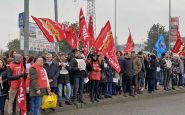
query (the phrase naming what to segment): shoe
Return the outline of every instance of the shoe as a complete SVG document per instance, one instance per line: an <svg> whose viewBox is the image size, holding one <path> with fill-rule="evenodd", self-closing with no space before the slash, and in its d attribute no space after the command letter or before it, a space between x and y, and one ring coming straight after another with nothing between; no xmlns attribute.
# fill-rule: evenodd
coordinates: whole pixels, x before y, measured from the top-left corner
<svg viewBox="0 0 185 115"><path fill-rule="evenodd" d="M134 94L130 94L130 96L135 97L135 95Z"/></svg>
<svg viewBox="0 0 185 115"><path fill-rule="evenodd" d="M50 108L51 111L55 111L55 108Z"/></svg>
<svg viewBox="0 0 185 115"><path fill-rule="evenodd" d="M181 86L179 86L179 89L183 89L183 87Z"/></svg>
<svg viewBox="0 0 185 115"><path fill-rule="evenodd" d="M79 100L80 103L86 104L87 103L82 100Z"/></svg>
<svg viewBox="0 0 185 115"><path fill-rule="evenodd" d="M173 86L172 90L176 90Z"/></svg>
<svg viewBox="0 0 185 115"><path fill-rule="evenodd" d="M128 97L129 96L125 93L124 92L124 97Z"/></svg>
<svg viewBox="0 0 185 115"><path fill-rule="evenodd" d="M59 107L63 107L63 106L62 102L59 102Z"/></svg>
<svg viewBox="0 0 185 115"><path fill-rule="evenodd" d="M112 98L112 96L108 96L108 98Z"/></svg>
<svg viewBox="0 0 185 115"><path fill-rule="evenodd" d="M108 96L103 96L106 98L108 98Z"/></svg>
<svg viewBox="0 0 185 115"><path fill-rule="evenodd" d="M94 103L94 99L92 98L91 97L91 102Z"/></svg>
<svg viewBox="0 0 185 115"><path fill-rule="evenodd" d="M73 105L71 101L65 101L65 104L68 105Z"/></svg>
<svg viewBox="0 0 185 115"><path fill-rule="evenodd" d="M75 105L77 105L77 101L75 101L71 102Z"/></svg>
<svg viewBox="0 0 185 115"><path fill-rule="evenodd" d="M97 102L99 102L99 100L97 99L94 100Z"/></svg>

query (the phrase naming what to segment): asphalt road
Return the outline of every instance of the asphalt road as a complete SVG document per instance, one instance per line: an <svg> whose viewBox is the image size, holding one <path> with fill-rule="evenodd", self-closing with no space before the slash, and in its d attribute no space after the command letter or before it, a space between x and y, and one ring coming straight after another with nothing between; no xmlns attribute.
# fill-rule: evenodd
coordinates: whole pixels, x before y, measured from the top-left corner
<svg viewBox="0 0 185 115"><path fill-rule="evenodd" d="M123 103L114 104L108 105L100 106L89 108L82 109L69 111L65 111L60 113L55 113L51 115L185 115L185 94L177 94L175 95L168 96L164 97L161 97L149 99L134 101Z"/></svg>

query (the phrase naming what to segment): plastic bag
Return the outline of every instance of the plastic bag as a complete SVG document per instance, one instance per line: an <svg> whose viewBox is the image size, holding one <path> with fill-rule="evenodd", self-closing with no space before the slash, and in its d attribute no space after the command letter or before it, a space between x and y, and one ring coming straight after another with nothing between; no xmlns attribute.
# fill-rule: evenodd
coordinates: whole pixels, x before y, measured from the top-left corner
<svg viewBox="0 0 185 115"><path fill-rule="evenodd" d="M47 95L43 96L42 105L42 109L55 108L56 108L57 104L57 95L53 93L51 95Z"/></svg>

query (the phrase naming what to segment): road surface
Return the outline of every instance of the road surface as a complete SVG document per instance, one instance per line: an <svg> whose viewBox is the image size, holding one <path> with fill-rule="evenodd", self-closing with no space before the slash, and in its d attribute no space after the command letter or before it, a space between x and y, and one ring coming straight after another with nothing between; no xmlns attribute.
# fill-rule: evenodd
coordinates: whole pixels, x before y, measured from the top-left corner
<svg viewBox="0 0 185 115"><path fill-rule="evenodd" d="M185 115L185 94L177 94L175 95L167 96L165 97L161 97L149 99L134 101L123 103L114 104L108 105L100 106L89 108L75 110L69 111L63 111L65 112L50 114L53 115Z"/></svg>

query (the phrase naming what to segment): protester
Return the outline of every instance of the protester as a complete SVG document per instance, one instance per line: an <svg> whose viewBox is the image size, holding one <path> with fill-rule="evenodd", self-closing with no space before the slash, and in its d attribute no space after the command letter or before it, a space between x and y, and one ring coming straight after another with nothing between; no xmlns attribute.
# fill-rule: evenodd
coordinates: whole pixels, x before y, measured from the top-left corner
<svg viewBox="0 0 185 115"><path fill-rule="evenodd" d="M87 69L89 73L89 76L91 88L90 87L91 92L90 90L91 102L97 101L98 102L99 102L98 97L99 82L101 79L101 68L100 63L98 59L99 55L98 55L95 53L94 52L91 56L91 58L87 65Z"/></svg>
<svg viewBox="0 0 185 115"><path fill-rule="evenodd" d="M146 71L145 67L144 60L143 52L141 51L139 52L138 53L138 57L140 60L142 67L141 66L141 71L139 73L139 90L140 90L139 93L143 93L141 92L140 91L143 91L144 87L144 82Z"/></svg>
<svg viewBox="0 0 185 115"><path fill-rule="evenodd" d="M39 56L35 58L34 63L31 67L29 72L30 78L30 91L31 111L30 111L32 115L40 115L40 109L42 101L42 97L47 94L50 93L50 87L49 82L46 71L43 67L44 62L42 57L40 56Z"/></svg>
<svg viewBox="0 0 185 115"><path fill-rule="evenodd" d="M163 86L164 84L164 90L169 91L170 90L169 86L170 78L172 63L170 57L171 56L167 53L166 52L165 56L162 61L161 64L162 70L163 68L164 81Z"/></svg>
<svg viewBox="0 0 185 115"><path fill-rule="evenodd" d="M7 69L6 64L4 60L5 59L0 58L0 115L3 115L4 113L4 109L5 101L8 97L9 86L7 76L7 70L6 72Z"/></svg>
<svg viewBox="0 0 185 115"><path fill-rule="evenodd" d="M81 52L79 50L75 49L73 50L75 58L74 56L73 60L72 58L70 62L71 72L71 76L74 81L74 85L73 94L72 100L75 105L77 104L77 100L78 97L78 100L80 103L84 103L85 105L84 99L83 101L83 96L84 82L84 78L87 77L86 69L86 65L85 60L81 58ZM78 95L78 94L79 91L79 97L76 96Z"/></svg>
<svg viewBox="0 0 185 115"><path fill-rule="evenodd" d="M134 74L133 81L132 80L134 87L134 94L138 94L139 92L139 80L140 82L139 73L141 72L142 66L141 60L136 56L135 51L132 51L131 53L131 57L133 61Z"/></svg>
<svg viewBox="0 0 185 115"><path fill-rule="evenodd" d="M51 92L55 92L53 93L58 94L57 81L58 78L60 73L59 68L59 67L58 63L57 63L53 61L53 57L52 54L48 53L46 56L46 62L44 63L44 67L47 73L48 78L49 80L51 91Z"/></svg>
<svg viewBox="0 0 185 115"><path fill-rule="evenodd" d="M124 57L122 64L124 66L120 69L123 69L121 70L123 73L122 80L124 96L127 97L127 88L129 93L129 95L134 97L132 85L132 80L135 73L133 67L134 69L133 64L133 60L131 59L131 55L130 53L126 53L125 52Z"/></svg>
<svg viewBox="0 0 185 115"><path fill-rule="evenodd" d="M64 85L66 86L65 97L65 104L70 105L72 105L71 98L71 87L70 80L70 76L69 74L71 69L67 60L67 58L65 54L64 53L60 53L60 61L62 62L59 62L60 74L58 78L58 90L59 102L59 106L61 107L63 106L62 102L62 98L63 94Z"/></svg>
<svg viewBox="0 0 185 115"><path fill-rule="evenodd" d="M104 91L104 97L107 98L112 98L114 88L113 87L113 78L115 77L115 73L113 72L115 72L108 62L107 58L105 58L104 66L104 70L106 78L106 81Z"/></svg>
<svg viewBox="0 0 185 115"><path fill-rule="evenodd" d="M153 93L155 90L155 84L156 76L157 62L155 54L151 54L150 57L149 65L147 66L148 76L148 91L149 93Z"/></svg>
<svg viewBox="0 0 185 115"><path fill-rule="evenodd" d="M20 84L20 80L18 80L22 77L26 77L27 76L25 71L22 71L21 68L22 68L20 62L21 64L21 60L22 56L19 54L15 54L14 56L14 60L13 63L10 63L7 70L7 77L10 82L9 98L8 107L8 114L11 115L12 115L13 111L13 104L16 99L16 103L17 101L17 95L19 88ZM20 109L19 108L17 104L16 105L16 113L14 114L19 114Z"/></svg>
<svg viewBox="0 0 185 115"><path fill-rule="evenodd" d="M118 89L120 95L122 92L122 72L118 73L117 72L115 73L119 76L118 83ZM116 53L120 67L122 68L123 67L122 63L123 59L123 55L121 51L117 51Z"/></svg>

